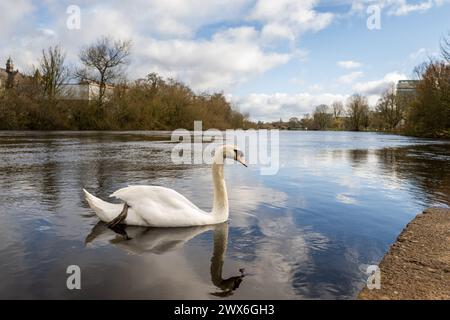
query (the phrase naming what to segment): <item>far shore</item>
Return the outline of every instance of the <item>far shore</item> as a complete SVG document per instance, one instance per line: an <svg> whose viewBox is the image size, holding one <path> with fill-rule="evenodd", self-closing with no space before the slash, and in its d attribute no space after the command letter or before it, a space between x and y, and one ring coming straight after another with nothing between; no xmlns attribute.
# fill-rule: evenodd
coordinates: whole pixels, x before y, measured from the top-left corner
<svg viewBox="0 0 450 320"><path fill-rule="evenodd" d="M91 129L69 130L65 129L51 129L47 130L37 129L26 129L24 130L20 129L0 130L0 132L66 132L109 132L113 133L116 132L135 132L133 133L142 132L169 132L180 128L173 128L175 129L116 129L118 130L110 129L107 130ZM396 135L415 138L434 140L450 141L450 136L434 137L426 136L412 135L400 132L381 131L371 130L363 131L341 130L315 130L293 129L284 129L272 128L282 131L307 132L349 132L370 133L374 133L390 135ZM232 130L271 130L273 129L259 128L230 128L228 129L221 129L221 131ZM203 128L203 132L204 131L215 128ZM193 131L192 129L181 128L182 129Z"/></svg>

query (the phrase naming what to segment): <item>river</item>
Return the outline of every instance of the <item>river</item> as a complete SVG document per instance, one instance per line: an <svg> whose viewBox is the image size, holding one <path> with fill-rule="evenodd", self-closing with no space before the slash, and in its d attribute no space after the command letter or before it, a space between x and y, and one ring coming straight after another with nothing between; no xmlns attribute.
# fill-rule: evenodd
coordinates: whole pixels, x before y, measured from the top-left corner
<svg viewBox="0 0 450 320"><path fill-rule="evenodd" d="M159 185L175 189L205 210L210 210L212 205L211 169L207 164L181 165L171 163L171 154L174 144L168 140L170 132L0 132L0 298L74 299L79 298L172 299L352 299L365 284L367 266L378 263L405 225L425 207L450 205L450 144L446 142L374 133L328 132L300 132L282 131L279 143L279 171L273 175L262 175L257 165L246 167L235 164L224 167L230 206L230 221L216 226L168 229L128 227L117 233L100 223L84 199L82 187L104 200L114 191L129 184ZM71 265L79 266L81 273L81 290L70 290L66 287L67 269Z"/></svg>

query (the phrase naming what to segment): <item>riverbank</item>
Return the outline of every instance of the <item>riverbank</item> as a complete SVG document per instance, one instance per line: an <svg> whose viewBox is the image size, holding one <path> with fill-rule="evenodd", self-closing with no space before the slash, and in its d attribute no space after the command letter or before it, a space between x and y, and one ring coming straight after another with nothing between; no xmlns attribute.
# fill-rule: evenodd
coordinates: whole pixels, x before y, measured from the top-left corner
<svg viewBox="0 0 450 320"><path fill-rule="evenodd" d="M431 208L418 215L406 226L379 265L381 276L381 289L370 290L365 287L359 294L358 299L368 300L391 299L450 299L450 209L438 208Z"/></svg>

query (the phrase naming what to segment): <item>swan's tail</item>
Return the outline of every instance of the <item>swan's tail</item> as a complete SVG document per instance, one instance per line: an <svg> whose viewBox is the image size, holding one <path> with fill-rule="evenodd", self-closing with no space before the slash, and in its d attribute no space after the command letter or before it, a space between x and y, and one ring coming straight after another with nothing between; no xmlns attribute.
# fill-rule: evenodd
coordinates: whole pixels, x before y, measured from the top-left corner
<svg viewBox="0 0 450 320"><path fill-rule="evenodd" d="M117 204L109 203L98 198L89 193L87 190L83 189L84 193L85 193L85 197L89 205L100 219L105 222L109 222L117 216L121 212L123 205Z"/></svg>

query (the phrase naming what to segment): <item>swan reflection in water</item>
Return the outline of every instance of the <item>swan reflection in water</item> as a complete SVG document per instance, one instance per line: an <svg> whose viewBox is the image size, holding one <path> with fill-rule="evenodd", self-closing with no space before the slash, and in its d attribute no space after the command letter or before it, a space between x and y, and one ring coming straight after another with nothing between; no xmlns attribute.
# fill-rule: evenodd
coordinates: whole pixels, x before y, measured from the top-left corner
<svg viewBox="0 0 450 320"><path fill-rule="evenodd" d="M140 255L148 253L161 254L182 248L186 243L198 235L210 230L214 230L213 243L213 254L211 260L210 272L212 283L221 291L211 292L212 296L225 297L232 295L242 282L245 275L243 269L239 269L240 275L230 277L226 279L222 279L222 269L227 248L228 236L228 223L226 222L220 224L194 227L162 228L153 228L119 225L113 228L109 228L105 223L99 222L93 228L85 240L86 245L96 240L101 240L106 241L129 252Z"/></svg>

